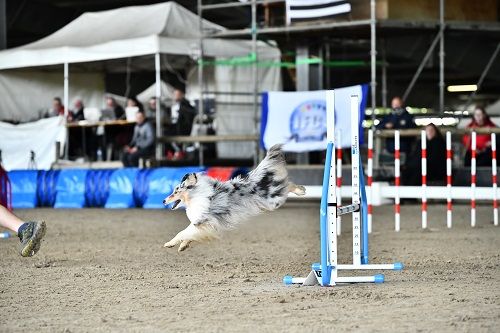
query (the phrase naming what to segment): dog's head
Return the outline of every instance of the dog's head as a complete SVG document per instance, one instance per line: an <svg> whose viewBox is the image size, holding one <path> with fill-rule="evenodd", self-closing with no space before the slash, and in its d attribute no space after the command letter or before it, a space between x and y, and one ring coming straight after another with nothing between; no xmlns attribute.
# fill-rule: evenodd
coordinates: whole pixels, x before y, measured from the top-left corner
<svg viewBox="0 0 500 333"><path fill-rule="evenodd" d="M167 205L173 202L174 203L171 208L172 210L177 208L178 205L182 202L186 202L189 197L188 195L190 190L194 188L198 180L196 173L187 173L182 179L180 184L175 187L173 193L163 200L163 205Z"/></svg>

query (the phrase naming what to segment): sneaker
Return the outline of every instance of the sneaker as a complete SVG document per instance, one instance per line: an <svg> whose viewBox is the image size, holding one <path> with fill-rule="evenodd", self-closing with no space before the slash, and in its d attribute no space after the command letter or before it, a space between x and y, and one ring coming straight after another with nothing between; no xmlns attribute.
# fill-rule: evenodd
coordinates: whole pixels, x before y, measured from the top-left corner
<svg viewBox="0 0 500 333"><path fill-rule="evenodd" d="M37 253L41 245L41 241L45 234L46 229L46 225L44 221L40 222L27 222L26 221L27 225L18 236L19 236L21 243L20 248L20 252L21 256L26 257L30 257Z"/></svg>

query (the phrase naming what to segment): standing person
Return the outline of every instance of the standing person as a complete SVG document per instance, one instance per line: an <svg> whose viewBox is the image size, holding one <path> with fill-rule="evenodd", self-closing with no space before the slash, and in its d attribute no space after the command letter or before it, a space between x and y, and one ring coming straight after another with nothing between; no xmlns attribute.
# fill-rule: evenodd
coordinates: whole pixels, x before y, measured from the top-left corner
<svg viewBox="0 0 500 333"><path fill-rule="evenodd" d="M195 109L185 97L185 91L178 88L174 90L173 98L175 103L172 107L170 119L172 124L176 124L177 135L190 135L191 133L193 122L195 115Z"/></svg>
<svg viewBox="0 0 500 333"><path fill-rule="evenodd" d="M78 121L85 120L84 111L84 105L82 99L78 98L76 98L74 102L74 107L72 111L71 111L73 119L73 121Z"/></svg>
<svg viewBox="0 0 500 333"><path fill-rule="evenodd" d="M152 125L146 120L144 112L138 112L136 115L136 121L137 123L134 129L134 132L132 140L129 145L125 146L122 160L124 167L137 167L139 164L139 158L144 157L151 156L154 152L154 134Z"/></svg>
<svg viewBox="0 0 500 333"><path fill-rule="evenodd" d="M476 134L476 166L491 166L491 134ZM471 129L476 128L492 128L497 127L495 123L493 123L483 107L477 106L474 111L472 121L468 124L467 128ZM471 135L467 134L463 136L462 141L467 150L464 163L467 167L471 165Z"/></svg>
<svg viewBox="0 0 500 333"><path fill-rule="evenodd" d="M36 254L40 250L41 243L46 231L46 226L45 222L24 222L16 216L8 211L4 206L0 204L0 226L9 229L14 232L16 232L20 240L20 246L19 250L22 257L30 257Z"/></svg>
<svg viewBox="0 0 500 333"><path fill-rule="evenodd" d="M176 88L173 94L173 99L174 103L171 108L167 122L166 135L190 135L196 113L194 108L186 98L184 90ZM183 158L185 154L180 145L176 143L172 142L169 147L174 150L172 152L167 145L168 150L167 155L167 159L172 159L177 160Z"/></svg>
<svg viewBox="0 0 500 333"><path fill-rule="evenodd" d="M404 107L402 99L397 96L392 99L391 104L392 110L390 114L385 116L377 126L377 129L410 129L416 127L414 120L414 118ZM411 150L414 138L410 137L402 137L400 140L400 151L406 153L404 154L409 154ZM394 139L388 138L386 141L386 150L390 153L394 153Z"/></svg>
<svg viewBox="0 0 500 333"><path fill-rule="evenodd" d="M429 124L425 128L427 144L426 146L427 162L427 181L440 181L444 183L446 179L446 144L443 136L437 127L433 124ZM422 183L421 170L421 145L420 140L406 160L407 162L402 170L402 184L408 186L420 186Z"/></svg>

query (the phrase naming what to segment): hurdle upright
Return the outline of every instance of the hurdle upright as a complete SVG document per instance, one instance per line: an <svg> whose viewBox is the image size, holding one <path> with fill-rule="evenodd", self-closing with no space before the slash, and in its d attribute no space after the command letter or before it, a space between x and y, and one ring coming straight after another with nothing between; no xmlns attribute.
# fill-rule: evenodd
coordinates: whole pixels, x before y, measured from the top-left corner
<svg viewBox="0 0 500 333"><path fill-rule="evenodd" d="M312 263L312 270L306 278L286 276L282 279L285 284L320 285L325 286L333 286L339 283L357 283L361 282L380 283L384 282L384 275L380 274L368 276L338 276L339 271L344 270L402 270L404 266L400 263L386 264L368 264L368 234L367 205L363 172L359 148L359 96L350 96L351 130L352 184L352 204L343 207L337 206L336 193L336 160L334 155L335 143L335 94L334 89L326 92L327 128L327 148L320 206L320 263ZM353 256L352 264L338 264L337 217L349 213L353 214L352 222Z"/></svg>

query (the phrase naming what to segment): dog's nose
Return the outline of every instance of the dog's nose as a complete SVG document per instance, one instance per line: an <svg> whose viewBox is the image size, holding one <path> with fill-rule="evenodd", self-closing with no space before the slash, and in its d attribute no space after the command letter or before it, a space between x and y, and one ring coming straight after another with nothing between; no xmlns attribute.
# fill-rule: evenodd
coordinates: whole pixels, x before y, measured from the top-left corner
<svg viewBox="0 0 500 333"><path fill-rule="evenodd" d="M163 201L164 206L165 205L167 204L167 200L165 198Z"/></svg>

